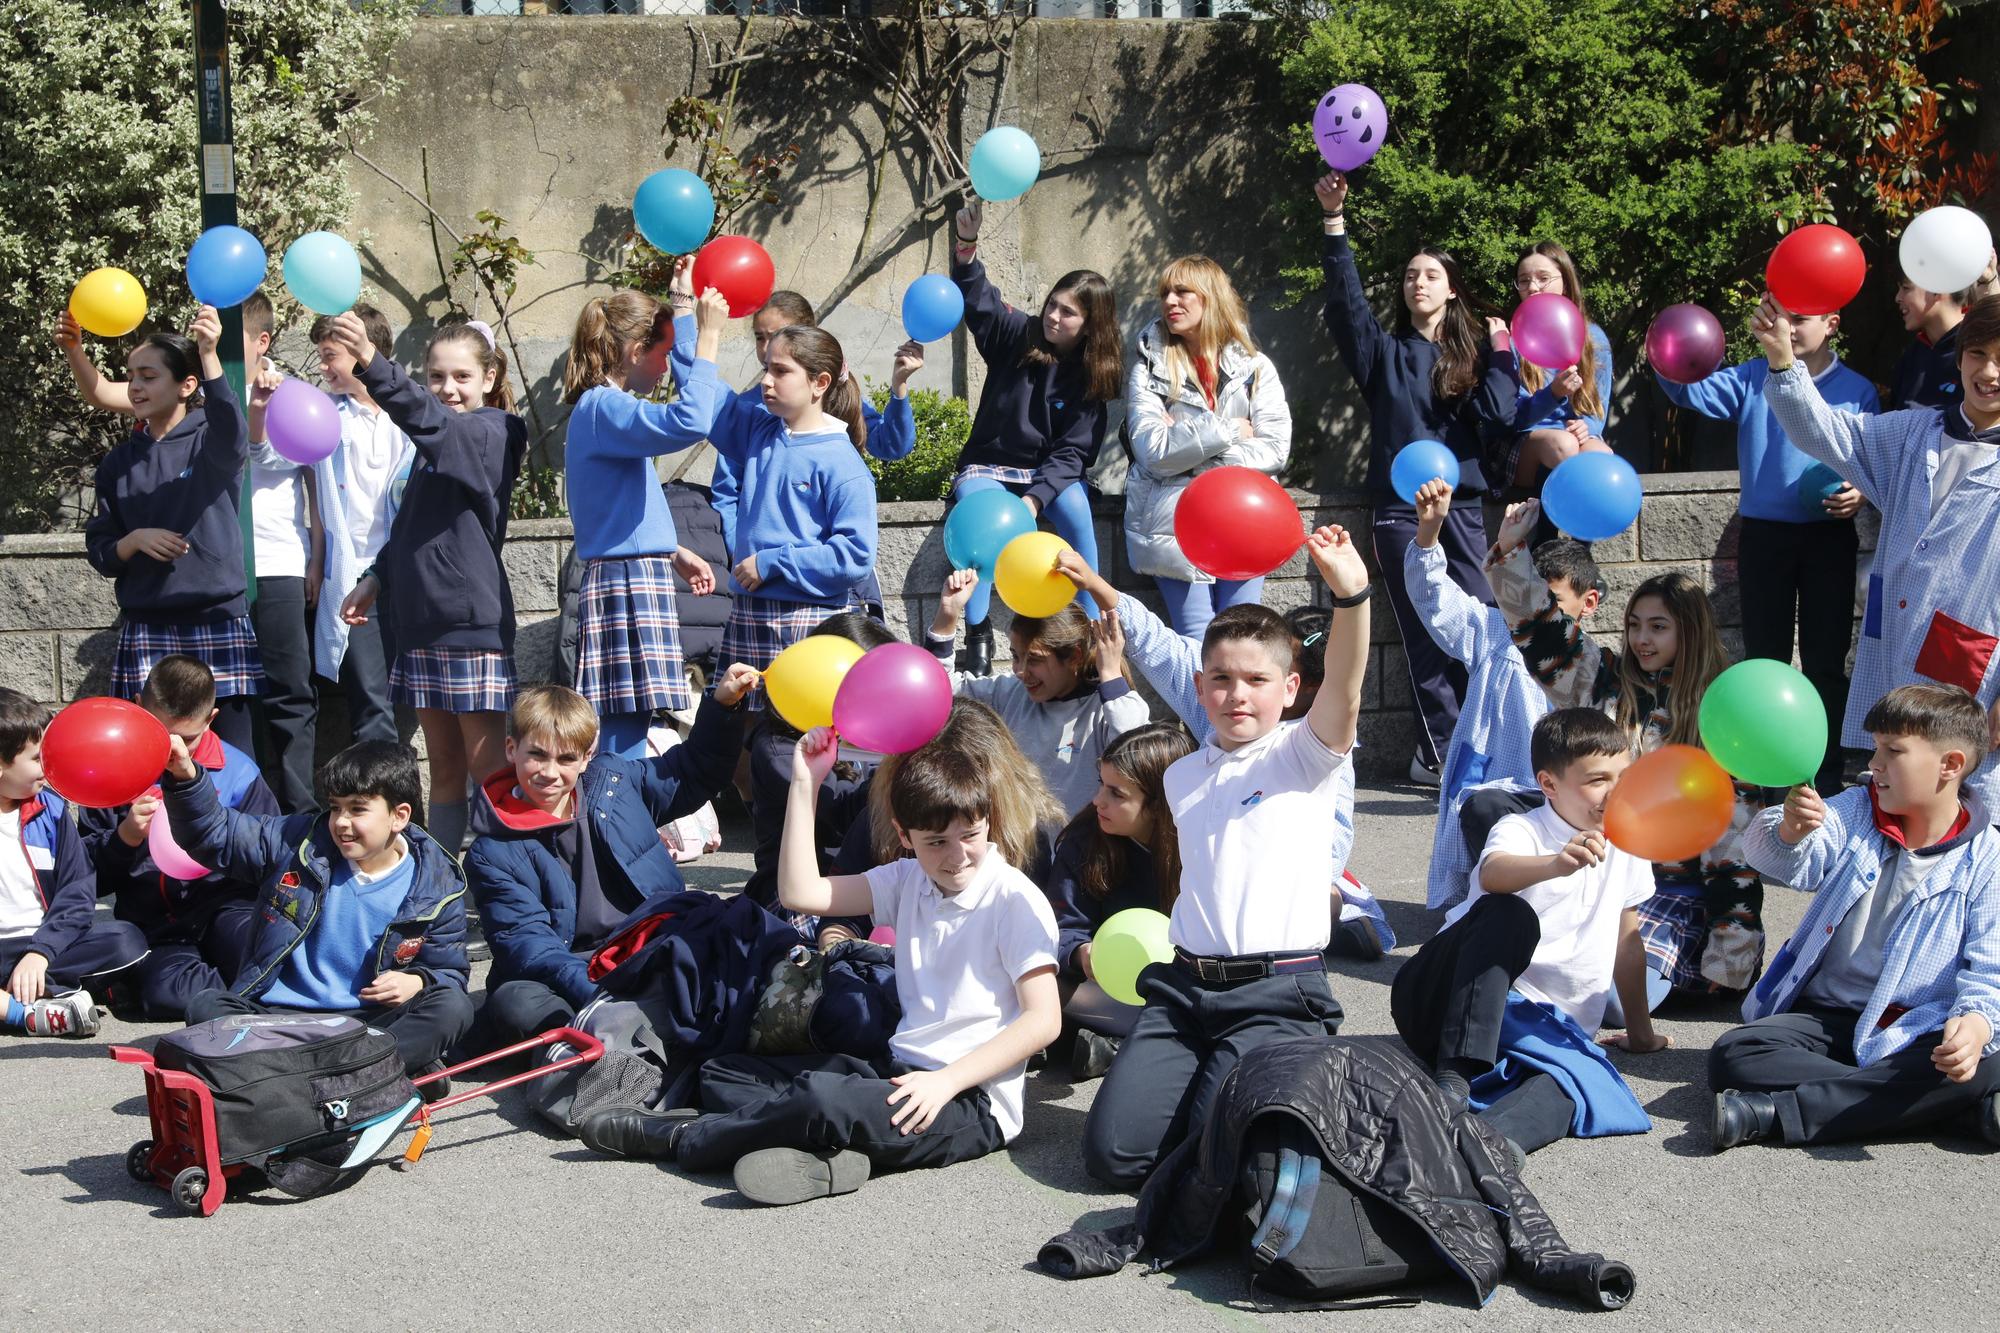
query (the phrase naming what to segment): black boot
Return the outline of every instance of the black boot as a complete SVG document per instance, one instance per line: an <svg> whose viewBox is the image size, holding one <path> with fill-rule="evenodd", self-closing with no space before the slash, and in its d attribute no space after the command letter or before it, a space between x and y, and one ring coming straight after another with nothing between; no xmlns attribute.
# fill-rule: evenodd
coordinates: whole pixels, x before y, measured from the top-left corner
<svg viewBox="0 0 2000 1333"><path fill-rule="evenodd" d="M992 675L993 649L993 633L990 618L967 626L965 644L958 656L957 663L959 670L970 675L985 677Z"/></svg>
<svg viewBox="0 0 2000 1333"><path fill-rule="evenodd" d="M1777 1110L1771 1094L1726 1090L1715 1094L1711 1124L1712 1149L1718 1153L1735 1146L1768 1138L1777 1132Z"/></svg>
<svg viewBox="0 0 2000 1333"><path fill-rule="evenodd" d="M1086 1029L1078 1031L1072 1051L1070 1066L1071 1081L1075 1083L1103 1077L1108 1071L1121 1045L1120 1039L1107 1036Z"/></svg>
<svg viewBox="0 0 2000 1333"><path fill-rule="evenodd" d="M682 1132L700 1114L692 1108L679 1108L658 1112L650 1112L631 1107L618 1107L595 1112L577 1124L578 1137L595 1151L609 1156L676 1161Z"/></svg>

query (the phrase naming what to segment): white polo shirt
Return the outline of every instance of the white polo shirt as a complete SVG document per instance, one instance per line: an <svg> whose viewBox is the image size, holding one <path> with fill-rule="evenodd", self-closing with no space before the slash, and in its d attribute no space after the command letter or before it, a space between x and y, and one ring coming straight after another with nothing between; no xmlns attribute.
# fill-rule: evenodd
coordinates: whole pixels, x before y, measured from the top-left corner
<svg viewBox="0 0 2000 1333"><path fill-rule="evenodd" d="M1164 775L1164 793L1175 820L1182 864L1180 890L1170 918L1170 942L1192 955L1224 957L1272 953L1305 953L1322 951L1330 938L1335 867L1331 832L1336 815L1338 776L1350 756L1332 751L1303 719L1281 724L1263 738L1230 752L1210 743L1173 763Z"/></svg>
<svg viewBox="0 0 2000 1333"><path fill-rule="evenodd" d="M1016 982L1031 971L1056 965L1057 928L1052 908L1039 888L993 849L988 853L973 883L955 895L942 894L913 858L904 858L867 871L876 924L891 924L896 932L895 975L903 1017L890 1043L893 1057L922 1069L939 1069L986 1043L1022 1013ZM1023 1123L1024 1061L983 1084L994 1117L1008 1142L1018 1135Z"/></svg>

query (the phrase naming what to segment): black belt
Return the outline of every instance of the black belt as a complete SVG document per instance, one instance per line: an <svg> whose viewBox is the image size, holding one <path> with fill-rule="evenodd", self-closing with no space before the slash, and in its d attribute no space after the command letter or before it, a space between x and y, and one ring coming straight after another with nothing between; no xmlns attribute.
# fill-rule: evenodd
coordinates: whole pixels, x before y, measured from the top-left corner
<svg viewBox="0 0 2000 1333"><path fill-rule="evenodd" d="M1200 981L1208 983L1231 983L1299 973L1325 972L1325 959L1318 953L1295 955L1263 955L1232 957L1210 957L1193 955L1177 947L1174 952L1174 963Z"/></svg>

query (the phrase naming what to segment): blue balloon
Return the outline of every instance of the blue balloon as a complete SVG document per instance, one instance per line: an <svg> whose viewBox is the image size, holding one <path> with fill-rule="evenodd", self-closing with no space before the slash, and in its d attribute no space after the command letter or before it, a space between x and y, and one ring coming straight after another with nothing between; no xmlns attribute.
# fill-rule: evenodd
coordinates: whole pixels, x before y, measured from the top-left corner
<svg viewBox="0 0 2000 1333"><path fill-rule="evenodd" d="M334 315L350 310L359 298L361 282L360 261L352 246L340 236L324 231L316 231L300 237L287 248L282 267L285 285L301 303L319 314Z"/></svg>
<svg viewBox="0 0 2000 1333"><path fill-rule="evenodd" d="M945 276L931 274L919 278L908 287L903 298L902 315L906 332L911 339L925 344L946 338L959 324L964 314L964 298L958 287Z"/></svg>
<svg viewBox="0 0 2000 1333"><path fill-rule="evenodd" d="M1553 525L1574 538L1587 542L1605 540L1627 530L1639 516L1643 499L1642 483L1632 465L1617 455L1604 452L1587 452L1574 455L1558 465L1549 475L1543 487L1542 506Z"/></svg>
<svg viewBox="0 0 2000 1333"><path fill-rule="evenodd" d="M1415 504L1417 491L1430 481L1442 479L1455 490L1460 480L1459 460L1445 444L1434 440L1418 440L1404 446L1393 459L1390 476L1392 489L1406 503Z"/></svg>
<svg viewBox="0 0 2000 1333"><path fill-rule="evenodd" d="M1017 536L1036 531L1038 524L1026 501L1001 488L976 491L954 503L944 528L944 548L953 570L974 569L989 582L1002 549Z"/></svg>
<svg viewBox="0 0 2000 1333"><path fill-rule="evenodd" d="M695 253L709 237L715 221L716 205L711 189L697 174L678 168L668 168L653 173L643 180L634 195L633 212L637 228L649 243L666 254L683 255Z"/></svg>
<svg viewBox="0 0 2000 1333"><path fill-rule="evenodd" d="M969 174L974 190L981 199L992 201L1012 200L1025 193L1039 176L1042 161L1039 149L1032 137L1018 127L1000 126L988 131L976 142L969 160Z"/></svg>
<svg viewBox="0 0 2000 1333"><path fill-rule="evenodd" d="M264 248L252 233L235 225L220 225L203 232L191 248L186 261L186 268L190 290L199 303L222 309L239 305L255 293L265 278L268 262Z"/></svg>
<svg viewBox="0 0 2000 1333"><path fill-rule="evenodd" d="M1823 514L1822 502L1846 486L1845 480L1829 466L1822 462L1814 462L1805 471L1796 484L1796 494L1800 501L1808 510L1817 514Z"/></svg>

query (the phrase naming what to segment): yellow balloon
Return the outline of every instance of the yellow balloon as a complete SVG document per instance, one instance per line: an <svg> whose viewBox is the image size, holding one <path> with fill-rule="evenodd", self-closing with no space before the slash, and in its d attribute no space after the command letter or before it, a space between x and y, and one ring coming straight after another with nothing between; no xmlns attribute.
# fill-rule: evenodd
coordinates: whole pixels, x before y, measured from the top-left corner
<svg viewBox="0 0 2000 1333"><path fill-rule="evenodd" d="M1055 569L1057 558L1072 548L1056 534L1036 531L1015 537L1002 550L996 563L994 578L995 589L1008 607L1018 615L1036 617L1052 616L1071 602L1076 595L1077 587Z"/></svg>
<svg viewBox="0 0 2000 1333"><path fill-rule="evenodd" d="M132 332L145 319L148 301L138 280L128 272L112 266L93 270L75 285L69 303L69 311L83 329L102 337L118 337Z"/></svg>
<svg viewBox="0 0 2000 1333"><path fill-rule="evenodd" d="M861 645L835 635L813 635L798 641L775 657L763 675L763 683L772 705L785 720L800 731L832 726L834 699L847 672L864 654Z"/></svg>

